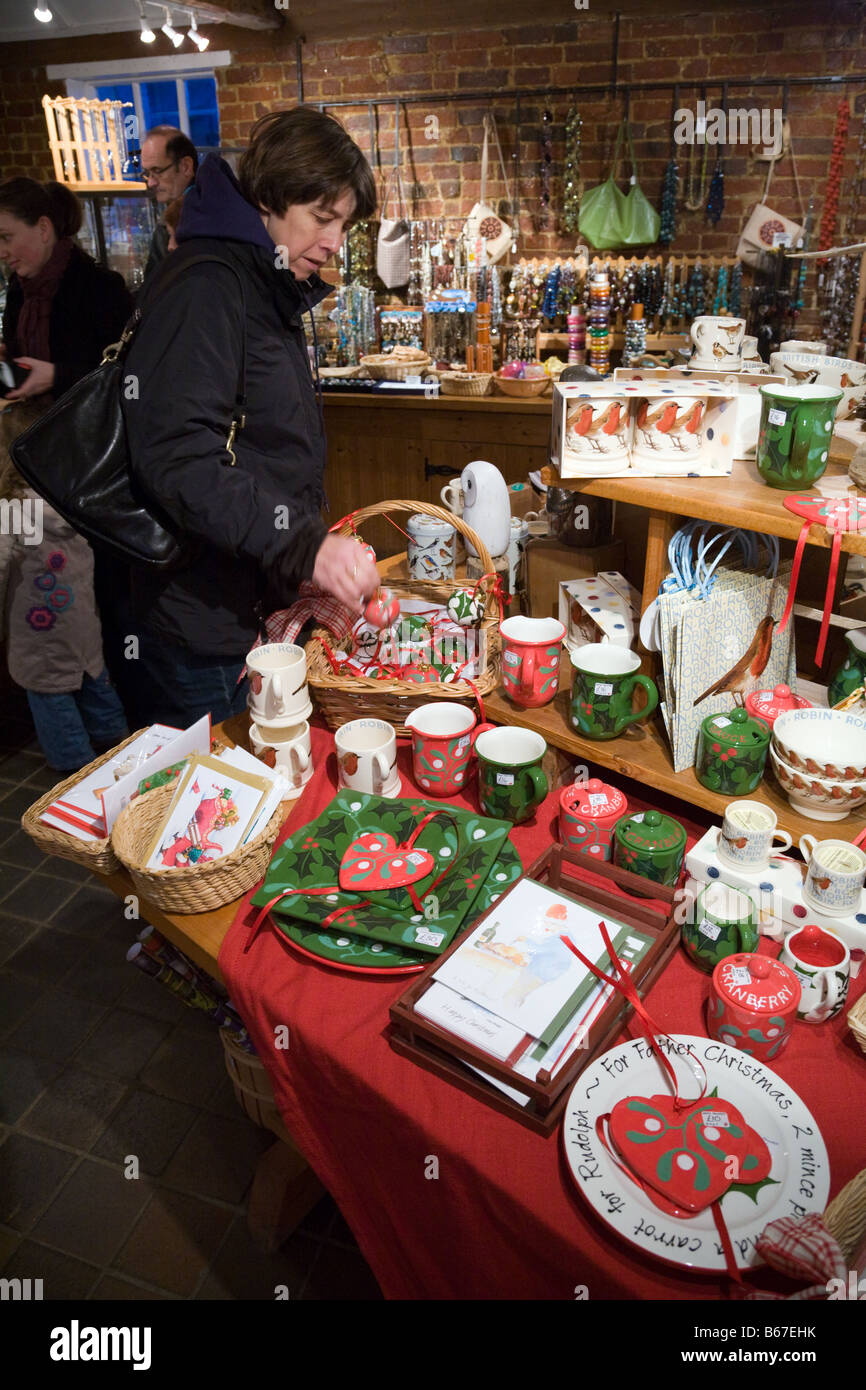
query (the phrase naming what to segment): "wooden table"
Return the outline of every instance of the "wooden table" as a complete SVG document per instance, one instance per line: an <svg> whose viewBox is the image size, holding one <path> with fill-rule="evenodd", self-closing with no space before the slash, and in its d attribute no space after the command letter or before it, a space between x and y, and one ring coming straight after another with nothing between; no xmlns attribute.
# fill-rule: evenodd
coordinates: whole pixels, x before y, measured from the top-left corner
<svg viewBox="0 0 866 1390"><path fill-rule="evenodd" d="M248 1222L252 1235L268 1251L277 1249L324 1193L324 1188L281 1124L277 1142L263 1154L256 1168L248 1204ZM172 913L141 897L125 869L109 876L99 876L103 882L122 899L134 894L139 900L139 915L215 980L224 983L218 964L220 946L237 912L237 901L200 914ZM249 716L244 712L214 727L213 735L224 742L248 747ZM293 799L282 804L286 817L295 803Z"/></svg>

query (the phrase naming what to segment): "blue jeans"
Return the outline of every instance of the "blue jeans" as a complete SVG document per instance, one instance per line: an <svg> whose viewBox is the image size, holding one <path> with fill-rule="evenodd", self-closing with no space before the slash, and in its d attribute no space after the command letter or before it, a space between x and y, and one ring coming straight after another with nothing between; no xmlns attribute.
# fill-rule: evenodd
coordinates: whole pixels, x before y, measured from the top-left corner
<svg viewBox="0 0 866 1390"><path fill-rule="evenodd" d="M74 772L94 760L98 752L114 746L128 736L124 710L104 667L100 676L94 679L85 673L80 690L68 693L48 694L27 691L27 697L42 752L49 764L60 772Z"/></svg>
<svg viewBox="0 0 866 1390"><path fill-rule="evenodd" d="M143 682L142 702L149 720L184 729L209 712L214 725L243 710L246 705L248 681L238 682L245 663L243 659L235 662L223 662L218 658L195 655L183 647L161 642L145 632L140 639L140 671Z"/></svg>

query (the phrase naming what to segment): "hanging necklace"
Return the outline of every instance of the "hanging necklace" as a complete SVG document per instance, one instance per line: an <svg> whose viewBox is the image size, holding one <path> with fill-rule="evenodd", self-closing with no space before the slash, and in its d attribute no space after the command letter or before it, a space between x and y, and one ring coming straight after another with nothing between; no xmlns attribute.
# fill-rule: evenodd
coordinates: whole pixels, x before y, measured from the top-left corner
<svg viewBox="0 0 866 1390"><path fill-rule="evenodd" d="M565 132L566 153L563 177L563 207L561 219L562 231L571 234L577 234L578 228L580 198L579 194L582 127L582 120L577 107L573 106L570 110L566 121Z"/></svg>
<svg viewBox="0 0 866 1390"><path fill-rule="evenodd" d="M542 118L541 152L539 169L540 187L540 205L536 220L536 230L545 230L549 227L550 221L551 195L552 137L552 112L545 107Z"/></svg>
<svg viewBox="0 0 866 1390"><path fill-rule="evenodd" d="M659 242L664 245L668 245L674 240L676 233L676 205L679 182L679 170L675 155L675 144L672 133L671 155L665 171L661 204ZM679 86L674 87L674 113L679 109Z"/></svg>
<svg viewBox="0 0 866 1390"><path fill-rule="evenodd" d="M703 209L706 195L707 146L704 142L699 183L697 173L699 157L697 144L693 143L689 152L688 175L688 190L684 206L690 211L699 211Z"/></svg>
<svg viewBox="0 0 866 1390"><path fill-rule="evenodd" d="M843 98L839 104L828 178L825 194L825 202L821 220L817 250L823 250L832 246L837 231L838 210L841 176L845 145L847 138L849 111L848 98Z"/></svg>

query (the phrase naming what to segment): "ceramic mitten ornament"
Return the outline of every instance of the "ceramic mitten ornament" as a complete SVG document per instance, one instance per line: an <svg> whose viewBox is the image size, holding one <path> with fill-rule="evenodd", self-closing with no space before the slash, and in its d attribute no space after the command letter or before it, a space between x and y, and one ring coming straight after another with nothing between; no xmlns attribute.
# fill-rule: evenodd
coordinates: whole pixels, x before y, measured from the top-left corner
<svg viewBox="0 0 866 1390"><path fill-rule="evenodd" d="M372 627L380 630L389 627L397 620L400 610L399 600L388 588L380 588L367 604L364 614L365 619Z"/></svg>
<svg viewBox="0 0 866 1390"><path fill-rule="evenodd" d="M766 1144L732 1103L714 1095L679 1108L670 1094L648 1097L628 1097L616 1104L609 1118L610 1140L626 1167L643 1183L678 1208L697 1213L721 1198L733 1183L753 1184L768 1177L773 1163Z"/></svg>
<svg viewBox="0 0 866 1390"><path fill-rule="evenodd" d="M482 594L474 594L468 590L459 589L452 594L447 603L447 611L450 617L461 626L471 626L480 622L484 615L485 607L485 600Z"/></svg>

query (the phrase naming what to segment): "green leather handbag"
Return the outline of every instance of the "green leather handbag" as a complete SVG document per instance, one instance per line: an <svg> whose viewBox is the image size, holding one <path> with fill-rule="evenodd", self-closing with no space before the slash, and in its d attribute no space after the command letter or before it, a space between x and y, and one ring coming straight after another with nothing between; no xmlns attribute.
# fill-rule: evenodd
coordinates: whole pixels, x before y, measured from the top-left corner
<svg viewBox="0 0 866 1390"><path fill-rule="evenodd" d="M579 215L579 230L597 250L606 250L629 246L650 245L658 239L661 219L638 185L630 125L625 119L619 127L611 170L607 181L584 194ZM616 171L624 136L627 136L632 167L630 187L627 194L622 193L615 180Z"/></svg>

